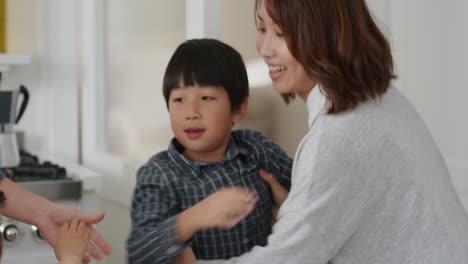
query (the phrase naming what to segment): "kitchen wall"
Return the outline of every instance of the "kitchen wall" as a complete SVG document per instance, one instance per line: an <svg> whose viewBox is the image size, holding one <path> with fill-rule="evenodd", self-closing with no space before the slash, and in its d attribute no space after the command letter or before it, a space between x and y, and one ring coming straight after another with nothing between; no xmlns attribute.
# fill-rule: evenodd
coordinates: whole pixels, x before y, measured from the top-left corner
<svg viewBox="0 0 468 264"><path fill-rule="evenodd" d="M17 89L20 84L24 84L28 89L31 97L26 112L18 126L18 129L27 131L26 140L26 145L36 148L41 148L47 146L48 132L48 126L44 125L47 121L47 115L44 106L44 102L48 100L49 94L46 87L42 86L41 79L41 59L43 38L42 33L42 1L28 0L6 0L7 8L7 46L8 52L15 53L26 53L32 55L32 63L28 65L12 66L9 71L3 73L0 89Z"/></svg>
<svg viewBox="0 0 468 264"><path fill-rule="evenodd" d="M25 84L28 88L31 95L28 107L22 120L17 128L25 131L25 142L28 149L35 153L46 153L61 156L59 157L78 163L78 144L79 140L78 131L78 65L76 5L76 0L7 0L7 48L9 53L24 53L32 55L32 63L28 65L14 66L5 74L1 89L12 89L17 88L19 84Z"/></svg>

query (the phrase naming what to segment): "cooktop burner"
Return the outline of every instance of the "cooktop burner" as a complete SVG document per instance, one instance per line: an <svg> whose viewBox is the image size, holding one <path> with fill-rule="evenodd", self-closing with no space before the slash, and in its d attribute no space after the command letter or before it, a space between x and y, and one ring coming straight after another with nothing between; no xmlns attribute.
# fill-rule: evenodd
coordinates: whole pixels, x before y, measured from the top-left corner
<svg viewBox="0 0 468 264"><path fill-rule="evenodd" d="M52 180L65 179L67 175L66 169L57 165L47 161L40 163L38 157L34 155L22 150L20 153L20 157L21 161L19 166L7 169L4 169L7 175L12 181L19 182L27 181L48 180Z"/></svg>
<svg viewBox="0 0 468 264"><path fill-rule="evenodd" d="M3 169L7 177L32 192L51 200L64 199L77 199L81 198L82 188L82 181L69 177L65 168L48 161L40 162L38 157L21 149L20 154L21 163L16 167Z"/></svg>

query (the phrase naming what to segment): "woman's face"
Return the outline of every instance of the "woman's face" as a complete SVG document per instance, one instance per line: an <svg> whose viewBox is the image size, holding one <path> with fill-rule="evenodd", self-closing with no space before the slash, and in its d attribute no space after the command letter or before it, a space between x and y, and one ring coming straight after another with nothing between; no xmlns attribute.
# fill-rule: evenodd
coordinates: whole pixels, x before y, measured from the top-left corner
<svg viewBox="0 0 468 264"><path fill-rule="evenodd" d="M269 74L272 80L273 88L281 94L295 93L305 100L306 100L311 90L315 86L316 82L309 78L303 67L292 55L289 50L285 39L280 28L278 26L270 17L266 10L264 3L266 1L262 1L257 15L257 27L258 31L257 36L257 49L269 67Z"/></svg>

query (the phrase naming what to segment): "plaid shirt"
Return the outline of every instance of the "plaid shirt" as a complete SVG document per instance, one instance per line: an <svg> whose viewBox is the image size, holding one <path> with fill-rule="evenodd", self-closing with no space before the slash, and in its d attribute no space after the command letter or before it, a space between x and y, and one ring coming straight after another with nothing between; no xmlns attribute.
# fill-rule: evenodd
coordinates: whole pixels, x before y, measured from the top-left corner
<svg viewBox="0 0 468 264"><path fill-rule="evenodd" d="M271 231L272 224L271 193L268 184L262 181L259 175L259 170L264 169L274 174L282 185L289 190L291 173L292 161L286 153L260 133L253 130L238 130L232 132L228 149L222 163L213 162L207 163L188 160L181 154L183 147L174 139L168 149L155 155L144 165L138 171L132 206L132 231L128 240L128 259L130 264L143 263L167 263L183 252L185 248L191 246L198 259L225 259L243 254L256 245L263 246L267 244L267 238ZM217 228L209 229L198 232L186 243L179 243L175 230L176 218L183 211L191 207L216 191L228 186L246 186L256 190L259 196L259 200L253 212L245 219L229 231Z"/></svg>

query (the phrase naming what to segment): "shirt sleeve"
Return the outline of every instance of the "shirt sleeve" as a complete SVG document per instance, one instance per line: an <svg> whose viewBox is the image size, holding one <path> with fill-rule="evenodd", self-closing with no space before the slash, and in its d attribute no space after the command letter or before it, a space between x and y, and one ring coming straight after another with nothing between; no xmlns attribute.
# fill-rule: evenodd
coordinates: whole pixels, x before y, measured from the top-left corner
<svg viewBox="0 0 468 264"><path fill-rule="evenodd" d="M180 212L175 202L176 200L169 186L159 177L162 172L148 165L147 165L138 170L137 185L134 192L131 215L132 219L132 231L127 242L128 254L128 259L129 263L168 263L181 253L191 242L179 243L175 229L177 217Z"/></svg>
<svg viewBox="0 0 468 264"><path fill-rule="evenodd" d="M323 148L317 146L318 142L303 145L298 151L291 190L287 199L280 209L277 221L273 228L273 232L268 239L268 245L264 247L256 246L248 253L241 256L224 261L220 260L209 262L196 262L200 263L247 263L251 264L272 263L296 263L325 264L333 259L347 240L352 236L365 216L375 193L374 186L375 181L372 176L375 171L371 167L371 162L367 162L360 154L342 151L342 147L347 145L347 142L323 142Z"/></svg>

